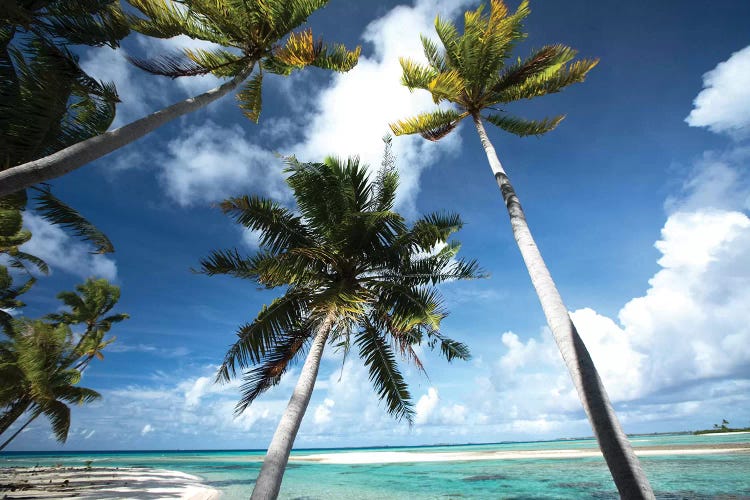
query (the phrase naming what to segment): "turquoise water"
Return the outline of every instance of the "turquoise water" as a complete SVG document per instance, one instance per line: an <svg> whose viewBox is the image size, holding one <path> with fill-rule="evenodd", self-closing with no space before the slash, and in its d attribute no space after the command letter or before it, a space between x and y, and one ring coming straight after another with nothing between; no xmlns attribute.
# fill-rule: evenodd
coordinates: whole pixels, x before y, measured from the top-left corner
<svg viewBox="0 0 750 500"><path fill-rule="evenodd" d="M393 464L341 465L305 463L290 463L286 472L280 498L289 499L452 499L543 499L618 498L604 461L599 458L572 459L533 459ZM67 465L82 465L89 459L95 465L115 467L142 466L183 471L201 477L206 484L222 491L224 500L247 498L260 468L261 451L154 451L150 452L128 452L8 453L0 455L0 466ZM659 499L750 499L750 453L642 457L642 463ZM409 451L535 450L597 447L595 441L588 439L539 442L426 447L387 448L387 451ZM750 433L719 436L666 435L632 437L631 442L636 446L679 445L750 442ZM352 450L303 450L292 452L296 455L316 453L345 453ZM355 451L377 451L385 449L369 448Z"/></svg>

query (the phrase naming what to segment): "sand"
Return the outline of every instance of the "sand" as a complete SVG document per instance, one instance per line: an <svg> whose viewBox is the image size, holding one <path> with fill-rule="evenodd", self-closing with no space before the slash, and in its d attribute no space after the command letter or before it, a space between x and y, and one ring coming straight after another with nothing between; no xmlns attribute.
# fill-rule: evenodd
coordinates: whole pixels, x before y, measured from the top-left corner
<svg viewBox="0 0 750 500"><path fill-rule="evenodd" d="M145 468L63 467L34 467L32 468L8 468L0 469L0 497L10 499L19 498L45 498L49 499L68 498L95 499L143 499L147 500L166 499L201 500L217 500L220 492L201 484L201 478L180 472Z"/></svg>
<svg viewBox="0 0 750 500"><path fill-rule="evenodd" d="M311 462L325 464L367 464L390 463L466 461L485 460L549 459L600 457L602 453L596 449L565 449L563 450L534 450L488 451L441 452L398 451L390 452L351 452L326 454L296 455L290 457L290 462ZM726 453L750 453L750 443L729 443L725 444L708 444L685 446L651 446L634 448L637 456L679 455L692 455Z"/></svg>

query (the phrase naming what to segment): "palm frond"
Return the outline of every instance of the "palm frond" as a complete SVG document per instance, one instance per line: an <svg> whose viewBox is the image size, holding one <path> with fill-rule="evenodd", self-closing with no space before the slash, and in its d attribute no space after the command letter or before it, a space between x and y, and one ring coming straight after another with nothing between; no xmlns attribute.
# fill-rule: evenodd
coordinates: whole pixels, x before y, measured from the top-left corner
<svg viewBox="0 0 750 500"><path fill-rule="evenodd" d="M274 253L286 249L310 244L313 240L307 229L302 222L301 218L272 200L258 197L245 195L245 196L226 199L219 205L223 212L229 215L237 222L249 229L261 232L260 245Z"/></svg>
<svg viewBox="0 0 750 500"><path fill-rule="evenodd" d="M369 378L381 400L385 402L387 412L399 420L406 418L409 423L413 423L415 413L406 382L398 369L395 356L392 350L385 340L372 325L365 324L362 330L356 336L356 343L359 348L360 354L369 370Z"/></svg>
<svg viewBox="0 0 750 500"><path fill-rule="evenodd" d="M460 102L466 89L466 85L464 80L457 70L449 70L438 74L429 82L428 89L433 97L433 101L437 104L443 100L447 100L451 102Z"/></svg>
<svg viewBox="0 0 750 500"><path fill-rule="evenodd" d="M471 359L471 355L468 346L460 342L444 336L438 331L433 331L428 333L429 336L438 341L439 341L441 354L445 357L448 362L450 362L454 359L467 360Z"/></svg>
<svg viewBox="0 0 750 500"><path fill-rule="evenodd" d="M74 209L64 203L53 195L49 187L42 188L34 188L38 194L35 198L36 203L35 210L46 220L53 224L58 225L70 231L76 236L92 244L96 249L94 253L109 253L114 252L114 246L106 235Z"/></svg>
<svg viewBox="0 0 750 500"><path fill-rule="evenodd" d="M262 105L262 88L263 72L260 68L255 76L248 81L240 92L236 96L240 106L243 111L244 115L257 124L260 116Z"/></svg>
<svg viewBox="0 0 750 500"><path fill-rule="evenodd" d="M265 357L267 352L272 352L275 344L280 340L282 335L302 323L302 315L306 310L310 299L294 292L288 292L283 296L273 301L269 306L265 306L252 323L243 325L237 333L238 339L232 347L227 352L217 375L217 381L229 381L236 373L236 367L245 368L251 365L260 363Z"/></svg>
<svg viewBox="0 0 750 500"><path fill-rule="evenodd" d="M565 115L559 115L555 117L538 120L527 120L507 115L500 115L491 114L483 116L487 121L506 131L521 137L532 135L542 135L556 128L559 123L564 119Z"/></svg>
<svg viewBox="0 0 750 500"><path fill-rule="evenodd" d="M300 356L304 355L306 345L313 333L303 325L304 327L287 331L284 338L273 344L265 355L262 364L245 373L243 377L243 383L241 387L242 397L235 409L235 414L240 414L259 396L272 387L278 384L286 371Z"/></svg>
<svg viewBox="0 0 750 500"><path fill-rule="evenodd" d="M572 84L584 81L587 73L597 65L599 61L598 59L585 59L580 60L549 73L543 73L525 80L524 82L512 85L494 94L492 99L496 102L500 102L504 103L516 101L522 99L529 99L553 93L559 92L566 87Z"/></svg>
<svg viewBox="0 0 750 500"><path fill-rule="evenodd" d="M441 51L438 47L436 43L429 38L422 35L420 35L424 53L427 60L430 65L435 71L440 72L447 71L448 69L445 59Z"/></svg>
<svg viewBox="0 0 750 500"><path fill-rule="evenodd" d="M438 72L431 68L418 63L411 59L401 57L399 61L403 71L401 82L404 85L412 91L415 89L423 89L428 90L430 83L438 74Z"/></svg>
<svg viewBox="0 0 750 500"><path fill-rule="evenodd" d="M437 110L433 112L426 113L390 124L391 131L396 135L405 135L417 133L432 141L436 141L445 136L458 126L459 121L469 115L466 112L462 113L452 110Z"/></svg>
<svg viewBox="0 0 750 500"><path fill-rule="evenodd" d="M240 73L249 63L246 57L241 56L228 51L222 48L217 48L209 50L184 48L183 50L186 56L198 65L210 71L214 76L221 77L233 77Z"/></svg>

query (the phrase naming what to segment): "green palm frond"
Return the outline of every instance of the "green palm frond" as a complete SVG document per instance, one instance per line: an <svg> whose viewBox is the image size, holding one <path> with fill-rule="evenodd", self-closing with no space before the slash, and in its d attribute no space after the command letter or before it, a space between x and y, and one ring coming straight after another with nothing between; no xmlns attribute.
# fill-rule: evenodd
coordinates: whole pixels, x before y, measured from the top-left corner
<svg viewBox="0 0 750 500"><path fill-rule="evenodd" d="M529 99L553 93L559 92L566 87L572 84L582 82L590 70L594 68L598 63L599 59L584 59L560 68L556 71L547 74L543 74L530 78L522 83L512 85L496 94L495 101L505 103L523 99Z"/></svg>
<svg viewBox="0 0 750 500"><path fill-rule="evenodd" d="M551 75L560 69L561 66L567 63L575 57L577 51L561 44L545 46L535 51L523 61L519 59L516 64L505 69L500 76L498 81L492 89L493 92L499 92L512 86L522 84L529 79L541 75Z"/></svg>
<svg viewBox="0 0 750 500"><path fill-rule="evenodd" d="M435 20L435 28L444 48L444 56L447 66L450 68L460 69L462 67L459 49L460 40L460 36L456 27L451 21L437 16Z"/></svg>
<svg viewBox="0 0 750 500"><path fill-rule="evenodd" d="M420 35L424 53L430 66L436 71L441 72L448 70L445 59L442 52L438 47L436 43L423 35Z"/></svg>
<svg viewBox="0 0 750 500"><path fill-rule="evenodd" d="M229 215L237 222L249 229L261 232L261 245L272 252L277 252L284 248L296 246L309 245L312 241L310 234L300 218L274 201L254 196L244 196L226 199L219 205L223 212Z"/></svg>
<svg viewBox="0 0 750 500"><path fill-rule="evenodd" d="M430 91L433 97L433 101L437 104L443 100L447 100L453 102L459 102L462 98L462 94L465 90L466 84L459 72L454 70L449 70L436 75L429 84L427 89Z"/></svg>
<svg viewBox="0 0 750 500"><path fill-rule="evenodd" d="M41 188L34 188L38 194L35 198L36 204L35 209L44 219L53 224L58 225L71 232L78 237L92 244L96 249L94 253L107 253L114 252L114 246L106 235L74 209L61 201L52 194L49 186Z"/></svg>
<svg viewBox="0 0 750 500"><path fill-rule="evenodd" d="M305 297L298 293L289 292L282 297L274 300L269 306L265 306L252 323L243 325L237 333L238 339L226 354L217 376L217 381L229 381L236 373L236 367L245 368L254 364L261 363L267 352L272 352L275 345L285 332L290 331L297 325L302 324L302 316L307 309L309 298Z"/></svg>
<svg viewBox="0 0 750 500"><path fill-rule="evenodd" d="M252 279L257 276L258 271L249 260L242 257L237 250L225 250L221 251L213 251L209 257L205 258L200 261L200 272L209 276L221 274L226 274L241 278Z"/></svg>
<svg viewBox="0 0 750 500"><path fill-rule="evenodd" d="M406 382L398 369L395 356L389 345L373 326L366 324L362 330L357 334L356 343L359 348L360 355L369 371L369 378L381 400L385 402L387 412L399 420L406 418L409 423L413 423L415 413Z"/></svg>
<svg viewBox="0 0 750 500"><path fill-rule="evenodd" d="M452 110L438 110L433 112L420 114L420 115L390 124L391 131L396 135L403 135L419 133L423 137L432 141L437 141L455 129L460 121L468 115L468 113L462 113Z"/></svg>
<svg viewBox="0 0 750 500"><path fill-rule="evenodd" d="M564 115L538 120L527 120L505 114L506 115L500 115L491 114L484 117L487 121L510 133L522 137L532 135L542 135L554 129L564 119Z"/></svg>
<svg viewBox="0 0 750 500"><path fill-rule="evenodd" d="M214 76L221 77L231 77L239 73L247 64L247 59L237 55L222 48L218 48L209 50L184 48L185 55L191 60L203 68L208 69Z"/></svg>
<svg viewBox="0 0 750 500"><path fill-rule="evenodd" d="M261 92L263 76L263 72L261 68L252 79L246 82L245 86L237 95L237 99L242 110L245 116L255 123L258 123L262 106L262 97Z"/></svg>
<svg viewBox="0 0 750 500"><path fill-rule="evenodd" d="M44 403L39 409L48 419L52 427L53 432L58 442L62 443L66 442L70 426L70 408L63 403L55 400L52 400Z"/></svg>
<svg viewBox="0 0 750 500"><path fill-rule="evenodd" d="M170 38L184 34L192 38L210 41L222 45L230 45L229 38L203 23L199 16L195 14L193 10L185 8L182 4L166 0L128 0L129 4L137 9L142 15L129 14L128 20L132 29L144 35L159 38Z"/></svg>
<svg viewBox="0 0 750 500"><path fill-rule="evenodd" d="M298 358L304 355L306 344L311 339L311 332L304 327L287 331L285 337L272 345L264 356L262 364L245 373L241 387L242 397L235 409L235 414L240 414L259 396L272 387L278 384L286 371Z"/></svg>
<svg viewBox="0 0 750 500"><path fill-rule="evenodd" d="M427 334L439 343L441 352L447 361L450 362L454 359L467 360L471 359L471 355L468 346L458 341L446 337L437 331L433 331Z"/></svg>
<svg viewBox="0 0 750 500"><path fill-rule="evenodd" d="M423 89L428 90L430 83L438 74L434 69L418 63L408 58L398 58L403 71L401 82L412 91L415 89Z"/></svg>

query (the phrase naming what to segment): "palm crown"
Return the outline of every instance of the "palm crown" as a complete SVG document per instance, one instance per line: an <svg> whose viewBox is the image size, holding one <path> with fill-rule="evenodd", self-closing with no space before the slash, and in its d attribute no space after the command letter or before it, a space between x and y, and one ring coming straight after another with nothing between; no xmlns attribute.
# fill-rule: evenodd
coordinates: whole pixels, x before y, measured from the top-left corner
<svg viewBox="0 0 750 500"><path fill-rule="evenodd" d="M261 109L261 87L264 72L287 75L296 69L312 66L339 71L347 71L356 65L361 48L350 51L338 44L327 46L320 40L314 40L311 30L291 32L305 22L310 14L327 4L328 0L188 0L184 2L165 2L161 0L133 0L129 2L147 17L132 16L131 28L146 35L161 38L170 38L181 34L222 46L214 49L183 49L182 53L168 54L153 60L131 59L134 64L151 73L175 77L210 74L220 77L246 77L257 65L257 70L238 95L240 106L248 117L257 123ZM285 42L280 40L289 34Z"/></svg>
<svg viewBox="0 0 750 500"><path fill-rule="evenodd" d="M285 294L262 309L254 321L239 328L237 342L229 349L217 378L224 381L234 376L237 364L241 368L254 367L245 374L242 399L237 408L240 412L260 394L277 383L289 366L307 347L321 326L333 317L329 342L347 353L353 342L369 370L370 379L391 415L411 421L414 413L409 392L395 359L398 353L422 369L422 365L413 347L425 340L430 347L438 346L447 359L468 359L467 346L442 335L438 326L447 313L440 307L440 296L434 285L445 281L478 277L477 263L456 258L459 244L447 240L463 224L457 215L432 214L408 227L400 215L392 211L398 175L392 170L381 171L375 181L370 181L366 170L355 157L345 161L329 158L323 163L299 163L291 157L288 161L288 181L300 209L297 214L269 200L248 196L223 201L221 208L246 227L260 232L262 250L248 258L241 257L236 250L215 252L202 262L202 271L208 274L227 274L250 279L268 288L286 286Z"/></svg>
<svg viewBox="0 0 750 500"><path fill-rule="evenodd" d="M424 35L421 39L428 64L424 65L405 58L400 59L403 70L402 83L411 90L420 89L428 90L436 103L447 101L454 104L457 109L444 109L422 114L390 125L396 135L420 133L425 138L436 141L448 134L466 117L481 117L504 130L519 136L540 135L554 129L565 116L561 115L540 120L527 120L507 114L501 107L511 102L558 92L568 85L582 81L588 72L598 63L598 59L573 61L576 51L562 44L548 45L532 52L529 57L511 62L511 54L517 43L527 35L522 31L522 22L530 12L527 0L522 1L515 13L511 14L502 0L491 0L489 14L481 6L474 11L467 11L464 18L465 26L463 34L459 34L455 24L437 16L435 26L442 48Z"/></svg>

